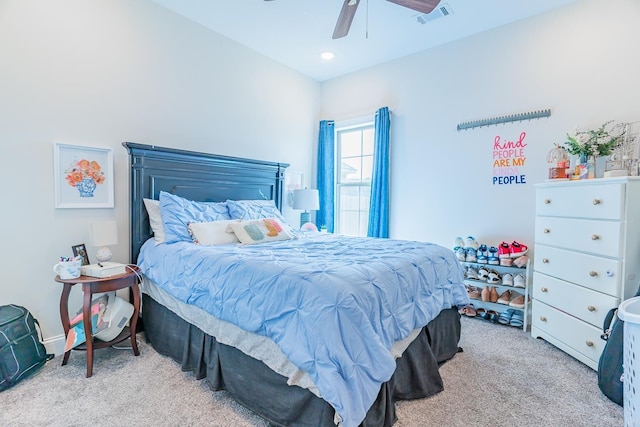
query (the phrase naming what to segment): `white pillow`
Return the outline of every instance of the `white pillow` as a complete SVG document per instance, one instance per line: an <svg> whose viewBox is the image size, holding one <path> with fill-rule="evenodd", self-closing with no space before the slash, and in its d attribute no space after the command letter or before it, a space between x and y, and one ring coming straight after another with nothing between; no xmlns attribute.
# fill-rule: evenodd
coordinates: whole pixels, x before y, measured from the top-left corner
<svg viewBox="0 0 640 427"><path fill-rule="evenodd" d="M192 222L188 223L188 230L192 237L194 243L202 245L218 245L232 243L238 243L239 241L235 234L227 229L230 223L236 221L232 220L219 220L221 221L203 222Z"/></svg>
<svg viewBox="0 0 640 427"><path fill-rule="evenodd" d="M288 240L293 238L287 227L282 224L277 218L266 218L262 219L232 221L228 226L237 237L242 244L252 244L273 241Z"/></svg>
<svg viewBox="0 0 640 427"><path fill-rule="evenodd" d="M162 220L159 201L158 200L148 199L144 198L143 201L148 214L151 228L153 232L155 241L157 245L165 241L165 237L164 228Z"/></svg>

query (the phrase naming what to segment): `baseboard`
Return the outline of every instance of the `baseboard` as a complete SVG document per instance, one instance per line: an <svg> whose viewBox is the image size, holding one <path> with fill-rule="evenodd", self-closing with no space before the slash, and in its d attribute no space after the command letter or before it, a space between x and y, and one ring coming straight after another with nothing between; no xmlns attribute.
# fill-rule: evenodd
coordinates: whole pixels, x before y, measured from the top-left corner
<svg viewBox="0 0 640 427"><path fill-rule="evenodd" d="M52 337L46 339L42 342L46 349L47 353L54 354L57 356L64 354L65 343L66 339L64 334Z"/></svg>

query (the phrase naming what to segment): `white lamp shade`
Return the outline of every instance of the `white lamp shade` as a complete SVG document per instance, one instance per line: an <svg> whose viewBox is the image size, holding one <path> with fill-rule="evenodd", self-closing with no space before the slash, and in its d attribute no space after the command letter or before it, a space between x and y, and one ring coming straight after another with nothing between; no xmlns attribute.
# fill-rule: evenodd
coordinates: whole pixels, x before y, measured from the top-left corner
<svg viewBox="0 0 640 427"><path fill-rule="evenodd" d="M118 244L117 227L115 220L109 220L93 223L91 225L91 241L94 246L99 247L114 245Z"/></svg>
<svg viewBox="0 0 640 427"><path fill-rule="evenodd" d="M317 189L299 189L293 191L293 209L300 209L310 211L319 209L319 193Z"/></svg>

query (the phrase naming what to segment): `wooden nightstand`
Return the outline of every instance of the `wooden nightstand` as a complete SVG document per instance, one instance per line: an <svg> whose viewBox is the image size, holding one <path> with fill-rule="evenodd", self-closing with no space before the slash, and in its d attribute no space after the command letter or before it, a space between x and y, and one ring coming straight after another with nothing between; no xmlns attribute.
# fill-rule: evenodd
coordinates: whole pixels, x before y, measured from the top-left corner
<svg viewBox="0 0 640 427"><path fill-rule="evenodd" d="M85 344L78 345L74 350L83 350L87 352L87 378L92 376L93 360L93 349L105 348L130 338L134 356L139 355L135 333L136 329L140 305L140 294L138 284L137 267L131 265L125 274L102 278L83 276L73 279L62 279L57 275L54 280L63 284L63 288L60 301L60 315L66 339L69 332L70 324L68 305L68 300L71 289L75 284L81 284L84 295L83 302L83 315L84 329L87 339ZM91 335L92 328L90 311L93 294L114 291L126 288L132 288L134 311L130 321L130 326L126 326L120 334L112 340L107 342L99 341L94 341ZM71 350L64 353L62 366L67 364Z"/></svg>

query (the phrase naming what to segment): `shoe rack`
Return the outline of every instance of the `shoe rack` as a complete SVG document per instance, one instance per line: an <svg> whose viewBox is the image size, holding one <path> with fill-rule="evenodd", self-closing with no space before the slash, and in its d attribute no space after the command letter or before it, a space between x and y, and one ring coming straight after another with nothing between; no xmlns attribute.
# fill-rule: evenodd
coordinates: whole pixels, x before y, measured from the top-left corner
<svg viewBox="0 0 640 427"><path fill-rule="evenodd" d="M465 275L464 284L475 287L481 290L486 286L496 288L498 295L502 295L507 289L513 293L524 294L524 308L519 308L513 307L506 304L488 301L484 301L480 298L471 298L470 303L477 309L482 308L488 312L492 309L499 316L508 309L520 310L523 314L523 324L521 329L526 332L530 330L531 322L531 300L530 296L531 288L531 274L530 265L532 261L530 257L524 267L495 265L483 263L459 261L465 271L470 267L476 270L483 268L497 272L501 277L505 274L510 273L515 277L518 274L522 274L525 279L525 288L502 284L502 281L495 283L489 283L485 280L468 278ZM490 320L495 323L500 324L497 318ZM510 326L509 324L504 326Z"/></svg>

